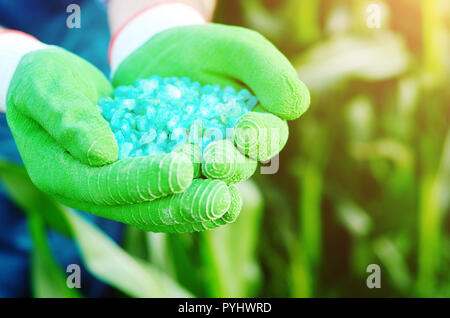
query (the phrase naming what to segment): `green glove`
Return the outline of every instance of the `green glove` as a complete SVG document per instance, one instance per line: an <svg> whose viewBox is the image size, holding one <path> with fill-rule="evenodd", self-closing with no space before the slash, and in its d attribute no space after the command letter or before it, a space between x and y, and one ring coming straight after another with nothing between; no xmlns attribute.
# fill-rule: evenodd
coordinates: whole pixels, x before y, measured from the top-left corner
<svg viewBox="0 0 450 318"><path fill-rule="evenodd" d="M168 196L154 201L128 206L113 206L109 207L92 205L63 198L57 198L62 202L70 206L75 206L80 209L84 210L88 210L97 215L113 219L124 223L129 224L146 231L173 233L177 233L201 231L218 227L235 221L240 213L242 205L242 201L239 191L233 186L227 187L225 183L216 180L196 179L192 183L184 192Z"/></svg>
<svg viewBox="0 0 450 318"><path fill-rule="evenodd" d="M309 93L305 85L299 80L296 72L287 59L268 41L258 33L244 28L214 24L204 24L170 28L155 35L127 57L118 67L113 77L113 86L132 85L137 78L146 78L155 74L165 77L173 76L180 77L186 76L203 84L219 84L223 86L231 86L237 89L250 88L259 99L260 105L240 118L235 127L234 140L236 147L224 142L212 142L205 150L202 162L202 173L209 178L218 179L230 184L240 182L250 177L256 169L256 160L265 161L277 154L285 146L288 136L288 127L286 121L298 118L308 108L310 101ZM228 157L232 162L217 163L217 157Z"/></svg>
<svg viewBox="0 0 450 318"><path fill-rule="evenodd" d="M7 101L7 119L28 173L35 184L42 190L68 206L89 212L99 216L133 225L148 231L178 232L200 230L216 227L234 219L240 211L240 197L234 188L228 188L224 182L209 180L199 180L192 182L194 170L189 156L179 152L128 159L117 161L118 149L114 136L97 108L97 98L111 95L112 89L106 78L94 67L80 58L60 48L50 47L28 53L20 60L8 90Z"/></svg>

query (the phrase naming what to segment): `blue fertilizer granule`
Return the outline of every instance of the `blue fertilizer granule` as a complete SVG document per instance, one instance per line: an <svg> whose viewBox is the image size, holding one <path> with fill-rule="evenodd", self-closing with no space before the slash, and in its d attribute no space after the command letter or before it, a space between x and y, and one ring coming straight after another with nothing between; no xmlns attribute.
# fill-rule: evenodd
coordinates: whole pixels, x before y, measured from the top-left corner
<svg viewBox="0 0 450 318"><path fill-rule="evenodd" d="M145 79L138 79L134 86L128 85L114 88L114 98L103 98L99 100L99 106L104 118L108 121L117 141L119 148L119 159L162 153L170 153L176 145L184 143L197 143L203 150L212 141L231 137L229 129L233 128L238 119L253 108L258 102L257 98L250 93L247 89L243 89L238 92L233 88L229 86L222 88L218 85L209 85L201 86L199 82L193 82L187 77L180 78L172 77L165 78L155 75Z"/></svg>

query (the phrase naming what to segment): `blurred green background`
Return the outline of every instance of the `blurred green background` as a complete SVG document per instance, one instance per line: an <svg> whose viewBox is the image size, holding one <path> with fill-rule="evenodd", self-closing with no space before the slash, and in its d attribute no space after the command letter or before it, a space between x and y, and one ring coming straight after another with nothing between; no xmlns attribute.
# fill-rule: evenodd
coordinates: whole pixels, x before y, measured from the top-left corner
<svg viewBox="0 0 450 318"><path fill-rule="evenodd" d="M64 270L55 260L48 246L44 229L48 225L76 239L85 264L91 273L117 290L117 294L136 297L171 297L175 296L232 297L450 297L450 88L450 0L393 0L377 1L355 0L223 0L218 3L215 21L253 28L266 36L290 59L311 92L312 102L310 110L298 120L290 123L290 140L280 156L280 170L274 175L255 175L252 181L239 185L244 197L244 207L237 222L215 230L193 234L174 235L147 233L128 226L121 247L76 214L47 198L31 184L23 168L0 161L0 176L16 202L26 209L35 246L32 258L32 282L34 296L78 297L82 294L66 287ZM381 269L381 289L369 289L366 285L368 264L379 264Z"/></svg>

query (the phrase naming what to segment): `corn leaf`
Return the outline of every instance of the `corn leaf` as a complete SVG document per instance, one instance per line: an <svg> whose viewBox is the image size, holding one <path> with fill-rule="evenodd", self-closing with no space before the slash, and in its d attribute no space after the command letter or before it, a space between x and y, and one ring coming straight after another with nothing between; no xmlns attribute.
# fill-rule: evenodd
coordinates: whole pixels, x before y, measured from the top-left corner
<svg viewBox="0 0 450 318"><path fill-rule="evenodd" d="M0 160L0 179L5 185L12 198L32 219L31 225L38 248L34 259L36 276L34 280L39 286L35 285L36 295L48 295L58 293L61 289L60 279L56 279L53 286L42 286L40 285L52 281L52 275L58 276L55 263L50 256L50 251L46 248L43 231L40 227L37 220L41 218L51 227L57 230L61 230L72 236L78 245L82 259L90 272L99 279L130 296L139 297L187 297L191 295L161 272L148 263L129 255L109 237L74 211L62 206L46 196L33 185L24 168L18 165ZM48 267L51 273L43 272L43 267ZM35 219L37 214L39 218Z"/></svg>

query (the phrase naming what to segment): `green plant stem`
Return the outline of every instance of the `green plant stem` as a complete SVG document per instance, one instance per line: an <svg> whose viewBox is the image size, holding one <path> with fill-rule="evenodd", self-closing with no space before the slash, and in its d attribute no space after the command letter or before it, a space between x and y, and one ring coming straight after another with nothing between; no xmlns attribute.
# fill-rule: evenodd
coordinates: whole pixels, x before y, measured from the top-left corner
<svg viewBox="0 0 450 318"><path fill-rule="evenodd" d="M66 276L61 267L53 255L46 237L45 227L44 222L38 214L34 212L28 214L28 226L33 242L33 247L31 261L31 281L33 298L34 297L78 298L83 296L81 294L77 289L69 288L66 282Z"/></svg>
<svg viewBox="0 0 450 318"><path fill-rule="evenodd" d="M436 287L437 274L439 266L440 253L441 227L440 225L441 221L440 215L439 200L437 193L438 184L436 178L431 176L427 176L422 179L420 189L419 226L418 266L417 289L420 296L431 296Z"/></svg>
<svg viewBox="0 0 450 318"><path fill-rule="evenodd" d="M293 280L293 296L298 297L309 297L313 296L315 291L317 278L317 271L321 256L321 237L322 233L321 224L321 203L323 187L323 179L322 172L316 164L311 163L307 165L300 178L300 205L299 210L300 232L299 241L296 250L293 255L293 266L292 270Z"/></svg>
<svg viewBox="0 0 450 318"><path fill-rule="evenodd" d="M433 78L432 83L441 83L445 73L445 67L442 44L443 19L439 7L439 0L422 0L422 25L423 47L424 69L427 75L432 75Z"/></svg>

